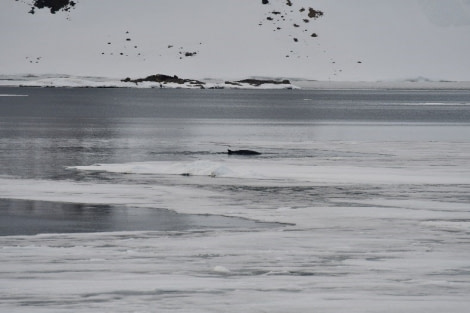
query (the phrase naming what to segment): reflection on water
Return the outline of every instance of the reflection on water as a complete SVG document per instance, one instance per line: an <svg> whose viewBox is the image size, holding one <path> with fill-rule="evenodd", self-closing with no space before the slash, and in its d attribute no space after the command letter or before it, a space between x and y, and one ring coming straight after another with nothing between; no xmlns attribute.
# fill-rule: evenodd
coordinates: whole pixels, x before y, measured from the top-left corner
<svg viewBox="0 0 470 313"><path fill-rule="evenodd" d="M121 206L53 202L6 199L0 199L0 236L17 235L32 235L44 233L73 233L127 231L181 231L205 229L260 228L279 226L279 224L271 223L263 223L237 218L233 218L211 215L199 215L179 214L168 210L152 208L132 208Z"/></svg>

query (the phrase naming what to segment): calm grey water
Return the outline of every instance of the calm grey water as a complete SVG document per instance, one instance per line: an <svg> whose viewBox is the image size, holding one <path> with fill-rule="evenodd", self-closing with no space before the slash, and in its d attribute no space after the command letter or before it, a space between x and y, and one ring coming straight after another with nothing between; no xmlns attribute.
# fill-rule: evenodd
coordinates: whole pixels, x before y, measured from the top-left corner
<svg viewBox="0 0 470 313"><path fill-rule="evenodd" d="M65 88L0 88L0 94L28 95L24 97L0 97L0 174L37 178L53 178L71 175L65 166L99 163L142 161L183 158L226 151L227 145L242 145L245 139L256 137L261 140L299 141L305 139L312 140L392 140L407 137L411 140L469 140L467 132L458 131L470 122L470 91L402 91L398 90L348 91L325 91L271 90L265 91L231 90L105 89ZM212 141L216 148L208 150L200 143ZM293 151L276 151L281 157Z"/></svg>
<svg viewBox="0 0 470 313"><path fill-rule="evenodd" d="M312 151L263 148L262 142L288 143L317 140L326 141L428 141L469 142L470 91L460 90L346 90L342 91L274 90L200 90L45 88L11 88L1 87L0 95L0 174L21 178L60 180L104 179L113 180L112 175L83 178L80 173L67 169L68 166L145 161L178 160L218 157L230 146L234 148L246 148L243 143L259 143L263 154L261 158L290 158L311 156ZM81 204L60 204L36 202L27 202L5 199L0 202L2 225L0 234L28 234L42 232L140 230L150 229L167 230L168 223L152 223L152 228L144 221L150 217L154 220L172 220L173 229L183 229L225 225L253 227L241 221L230 222L220 217L216 220L188 218L183 216L177 218L166 210L142 211L129 222L127 208L111 207L88 207ZM316 151L313 153L330 153L332 158L337 156L334 151ZM113 211L111 223L107 211Z"/></svg>

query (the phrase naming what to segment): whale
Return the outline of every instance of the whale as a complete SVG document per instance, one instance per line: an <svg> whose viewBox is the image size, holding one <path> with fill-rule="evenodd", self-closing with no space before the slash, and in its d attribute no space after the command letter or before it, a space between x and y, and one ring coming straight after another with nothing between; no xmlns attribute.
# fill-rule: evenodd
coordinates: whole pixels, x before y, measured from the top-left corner
<svg viewBox="0 0 470 313"><path fill-rule="evenodd" d="M228 149L228 155L259 155L262 153L252 150L232 150Z"/></svg>

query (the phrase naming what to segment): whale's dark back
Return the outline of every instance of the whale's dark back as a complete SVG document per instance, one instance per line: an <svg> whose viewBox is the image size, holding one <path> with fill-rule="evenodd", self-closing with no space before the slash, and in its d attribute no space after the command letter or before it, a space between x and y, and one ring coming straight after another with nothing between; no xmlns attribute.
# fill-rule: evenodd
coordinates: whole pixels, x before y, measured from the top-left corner
<svg viewBox="0 0 470 313"><path fill-rule="evenodd" d="M248 150L232 150L228 149L228 154L231 155L259 155L262 153L256 152L258 151Z"/></svg>

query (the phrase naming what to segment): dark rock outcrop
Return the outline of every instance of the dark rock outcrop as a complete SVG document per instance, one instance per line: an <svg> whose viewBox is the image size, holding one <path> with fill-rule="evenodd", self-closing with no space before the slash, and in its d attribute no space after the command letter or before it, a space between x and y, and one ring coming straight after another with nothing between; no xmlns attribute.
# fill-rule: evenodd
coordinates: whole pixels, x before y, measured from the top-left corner
<svg viewBox="0 0 470 313"><path fill-rule="evenodd" d="M29 13L33 14L35 13L35 9L40 9L47 8L49 9L51 14L54 14L59 11L63 11L68 12L73 8L75 7L76 3L75 1L67 0L34 0L31 9Z"/></svg>
<svg viewBox="0 0 470 313"><path fill-rule="evenodd" d="M291 84L289 80L284 80L280 81L276 80L271 80L253 79L243 79L245 80L241 80L233 82L226 82L226 84L231 84L236 85L247 84L258 87L259 86L263 84L284 84L289 85Z"/></svg>
<svg viewBox="0 0 470 313"><path fill-rule="evenodd" d="M325 14L322 11L313 9L314 8L309 8L309 9L308 17L311 18L316 19L323 16Z"/></svg>
<svg viewBox="0 0 470 313"><path fill-rule="evenodd" d="M202 87L206 84L204 82L193 79L186 79L180 78L176 75L172 76L163 74L158 74L154 75L151 75L144 78L134 79L127 78L121 81L126 82L138 83L145 82L154 82L163 84L168 83L174 83L183 85L184 84L188 84L196 86Z"/></svg>

